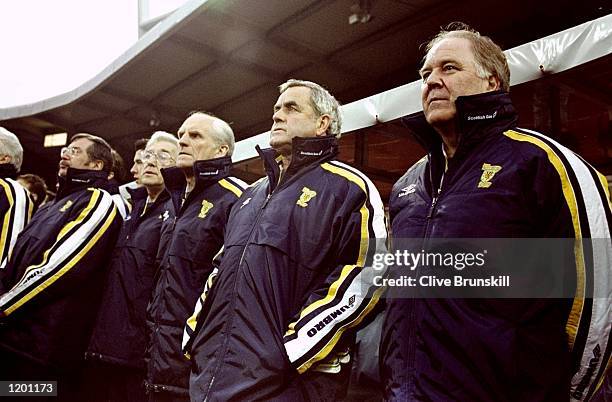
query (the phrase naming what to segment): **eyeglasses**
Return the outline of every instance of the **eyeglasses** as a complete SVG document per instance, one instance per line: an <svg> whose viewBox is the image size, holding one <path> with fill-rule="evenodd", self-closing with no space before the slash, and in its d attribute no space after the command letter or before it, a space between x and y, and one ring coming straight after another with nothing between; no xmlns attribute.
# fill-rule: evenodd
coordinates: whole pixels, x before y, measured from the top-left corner
<svg viewBox="0 0 612 402"><path fill-rule="evenodd" d="M143 162L158 161L162 164L167 164L174 161L172 155L167 152L163 151L157 153L150 151L144 150L146 151L142 151L141 156Z"/></svg>
<svg viewBox="0 0 612 402"><path fill-rule="evenodd" d="M60 153L61 156L69 155L70 156L75 156L81 153L82 151L80 148L76 147L62 147Z"/></svg>

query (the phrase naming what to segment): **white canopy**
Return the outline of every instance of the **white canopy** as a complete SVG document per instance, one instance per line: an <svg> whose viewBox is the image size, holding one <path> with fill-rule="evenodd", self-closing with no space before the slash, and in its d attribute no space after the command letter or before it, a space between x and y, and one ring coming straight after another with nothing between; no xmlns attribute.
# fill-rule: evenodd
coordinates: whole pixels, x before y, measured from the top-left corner
<svg viewBox="0 0 612 402"><path fill-rule="evenodd" d="M544 76L564 71L612 53L612 14L600 18L523 45L505 51L511 72L511 86L538 79ZM411 83L341 106L343 118L343 133L349 133L356 130L376 125L377 123L386 122L421 111L420 91L421 81L415 81ZM235 163L256 157L255 145L264 148L269 147L269 131L237 142L233 157Z"/></svg>

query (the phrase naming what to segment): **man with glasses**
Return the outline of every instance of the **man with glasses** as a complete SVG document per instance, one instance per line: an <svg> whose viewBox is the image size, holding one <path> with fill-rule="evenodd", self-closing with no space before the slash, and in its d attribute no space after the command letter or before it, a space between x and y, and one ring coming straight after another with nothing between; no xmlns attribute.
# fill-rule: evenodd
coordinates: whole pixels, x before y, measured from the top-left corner
<svg viewBox="0 0 612 402"><path fill-rule="evenodd" d="M158 131L153 135L140 155L143 167L139 171L139 179L142 186L130 191L133 205L131 213L124 223L109 267L109 276L104 293L104 303L100 308L86 357L93 362L89 371L86 390L90 401L146 401L144 382L145 377L146 321L146 310L154 283L155 263L162 225L165 221L172 222L174 215L169 193L164 190L164 181L160 169L174 167L178 152L178 139L170 133Z"/></svg>
<svg viewBox="0 0 612 402"><path fill-rule="evenodd" d="M55 202L37 213L18 239L2 275L0 290L0 379L58 381L59 400L78 400L77 392L84 353L100 299L108 258L114 245L121 221L111 197L104 189L112 163L111 148L104 139L88 134L78 134L72 137L70 145L62 149L59 167L59 188Z"/></svg>
<svg viewBox="0 0 612 402"><path fill-rule="evenodd" d="M189 401L188 386L190 365L181 352L182 333L185 322L192 311L203 288L206 279L212 270L212 260L222 247L227 217L232 206L242 193L245 184L234 178L229 177L234 141L233 131L226 122L202 112L190 114L179 129L179 150L175 168L162 169L164 182L172 200L175 218L166 220L163 224L158 256L160 260L155 287L147 313L150 340L147 352L148 363L146 385L152 401ZM141 183L146 183L154 178L145 165L141 175ZM157 152L157 159L168 158L163 153Z"/></svg>
<svg viewBox="0 0 612 402"><path fill-rule="evenodd" d="M19 234L27 224L31 217L34 205L29 196L27 189L17 181L17 175L21 167L23 156L23 149L16 135L0 126L0 220L2 224L0 228L0 271L4 267L6 260L10 254Z"/></svg>

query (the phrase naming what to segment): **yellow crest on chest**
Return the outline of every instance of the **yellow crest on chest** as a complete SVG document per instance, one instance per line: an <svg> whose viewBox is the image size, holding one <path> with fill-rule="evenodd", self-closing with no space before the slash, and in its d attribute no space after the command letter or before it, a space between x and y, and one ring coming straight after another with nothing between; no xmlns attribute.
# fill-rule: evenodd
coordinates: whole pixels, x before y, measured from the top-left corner
<svg viewBox="0 0 612 402"><path fill-rule="evenodd" d="M485 162L482 166L483 173L482 174L480 180L478 184L478 188L488 188L492 185L491 181L497 172L498 172L503 168L498 165L492 165Z"/></svg>
<svg viewBox="0 0 612 402"><path fill-rule="evenodd" d="M302 192L296 204L301 207L305 208L308 206L308 202L317 195L316 191L314 191L306 187L302 187Z"/></svg>
<svg viewBox="0 0 612 402"><path fill-rule="evenodd" d="M215 206L210 202L206 200L204 200L202 201L202 205L199 215L198 213L198 218L200 218L202 219L206 217L208 212Z"/></svg>

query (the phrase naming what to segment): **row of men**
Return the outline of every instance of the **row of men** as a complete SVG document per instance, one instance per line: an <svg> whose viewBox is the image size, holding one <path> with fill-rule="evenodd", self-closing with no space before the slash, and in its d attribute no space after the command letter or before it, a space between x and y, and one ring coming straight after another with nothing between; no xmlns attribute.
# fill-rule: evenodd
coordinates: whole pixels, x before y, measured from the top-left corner
<svg viewBox="0 0 612 402"><path fill-rule="evenodd" d="M155 133L135 159L133 171L142 187L131 192L131 213L123 222L111 197L104 189L111 163L111 148L102 138L78 133L61 153L57 200L40 209L17 238L12 226L27 223L28 197L10 178L1 181L10 208L4 215L1 245L9 251L0 275L0 379L59 380L60 398L67 400L169 401L238 400L339 400L345 397L355 344L355 333L379 308L384 289L373 284L374 269L365 262L384 245L387 233L382 202L375 186L362 172L336 160L342 123L337 100L319 84L291 79L282 85L272 118L269 149L257 149L265 165L266 177L248 186L229 175L234 138L228 123L200 111L188 116L178 131L178 140L168 133ZM523 237L611 238L612 209L604 178L588 164L549 137L515 127L517 118L508 94L510 73L504 53L494 42L463 24L442 31L429 43L421 72L423 112L404 121L429 152L395 184L390 199L391 230L395 238L478 237ZM603 380L610 357L611 297L587 299L579 280L573 298L537 300L387 299L380 343L380 372L386 400L534 401L591 400ZM610 285L611 251L589 271L576 260L575 275Z"/></svg>

